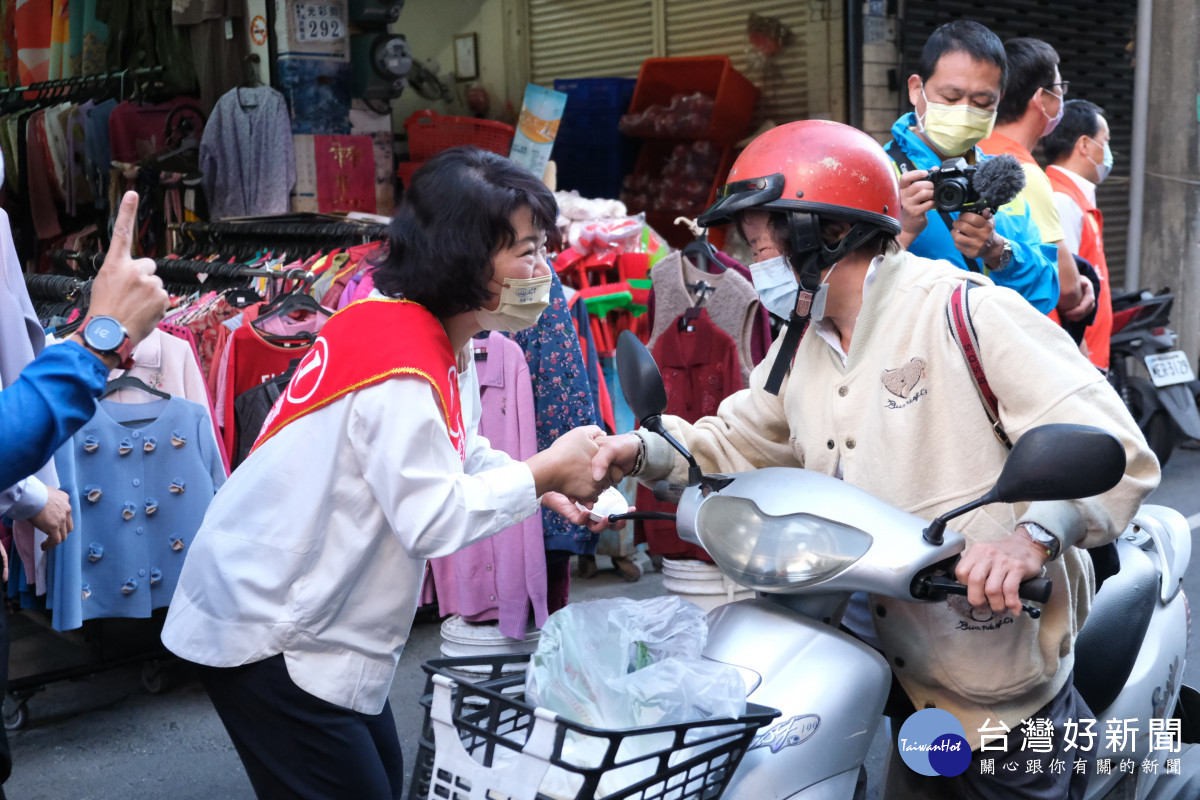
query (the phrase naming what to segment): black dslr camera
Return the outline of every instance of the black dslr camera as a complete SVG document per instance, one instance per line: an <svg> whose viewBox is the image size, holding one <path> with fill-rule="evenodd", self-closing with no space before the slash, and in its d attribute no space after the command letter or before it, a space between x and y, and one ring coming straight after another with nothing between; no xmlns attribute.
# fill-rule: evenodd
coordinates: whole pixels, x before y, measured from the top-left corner
<svg viewBox="0 0 1200 800"><path fill-rule="evenodd" d="M974 184L978 166L969 165L963 157L945 159L938 169L931 171L929 178L934 184L934 206L941 212L950 212L965 211L979 213L989 206L976 190Z"/></svg>

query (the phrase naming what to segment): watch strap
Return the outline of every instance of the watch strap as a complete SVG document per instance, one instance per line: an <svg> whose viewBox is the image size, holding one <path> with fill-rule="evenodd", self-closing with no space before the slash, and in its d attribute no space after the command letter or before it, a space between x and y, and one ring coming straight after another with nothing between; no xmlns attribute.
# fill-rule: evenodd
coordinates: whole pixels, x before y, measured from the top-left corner
<svg viewBox="0 0 1200 800"><path fill-rule="evenodd" d="M1060 539L1048 531L1038 523L1026 521L1020 524L1025 527L1031 539L1036 543L1046 549L1047 555L1047 560L1052 560L1058 557L1061 551L1062 543Z"/></svg>

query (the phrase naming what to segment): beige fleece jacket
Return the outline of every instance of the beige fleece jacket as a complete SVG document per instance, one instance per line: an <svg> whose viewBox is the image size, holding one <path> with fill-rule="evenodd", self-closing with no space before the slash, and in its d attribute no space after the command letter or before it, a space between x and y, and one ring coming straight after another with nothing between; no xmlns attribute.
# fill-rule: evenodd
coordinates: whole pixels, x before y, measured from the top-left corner
<svg viewBox="0 0 1200 800"><path fill-rule="evenodd" d="M993 434L970 373L945 321L950 294L966 277L982 285L969 294L983 367L1000 405L1001 421L1013 441L1034 426L1057 422L1088 424L1109 430L1123 441L1127 458L1126 475L1113 490L1088 500L986 505L950 524L971 542L994 541L1009 535L1020 521L1035 521L1064 540L1063 555L1046 568L1055 589L1039 620L973 608L960 596L938 604L872 598L877 630L890 664L916 708L934 705L958 716L975 748L986 719L1015 728L1061 689L1073 665L1072 644L1088 613L1095 586L1090 558L1081 549L1115 540L1159 478L1159 465L1120 399L1064 332L1014 292L945 263L898 252L882 258L859 315L845 366L829 344L809 331L777 398L762 389L782 336L752 375L749 388L727 398L716 414L689 425L674 417L665 418L669 432L686 445L706 472L734 472L772 466L803 467L834 476L840 460L845 480L904 510L929 520L985 493L997 478L1008 452ZM661 438L643 431L648 458L639 479L685 481L686 465Z"/></svg>

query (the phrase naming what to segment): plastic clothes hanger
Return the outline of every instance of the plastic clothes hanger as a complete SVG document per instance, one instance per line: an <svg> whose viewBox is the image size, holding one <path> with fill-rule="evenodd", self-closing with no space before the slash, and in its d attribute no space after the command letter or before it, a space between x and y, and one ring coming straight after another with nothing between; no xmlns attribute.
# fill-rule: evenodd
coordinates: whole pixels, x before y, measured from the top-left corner
<svg viewBox="0 0 1200 800"><path fill-rule="evenodd" d="M687 258L700 270L716 274L723 273L726 267L717 259L717 251L708 240L707 229L700 226L695 221L685 217L677 217L674 223L686 225L693 234L694 240L685 246L681 251L681 255Z"/></svg>
<svg viewBox="0 0 1200 800"><path fill-rule="evenodd" d="M130 388L137 389L163 399L170 400L172 395L152 387L147 384L139 378L128 374L123 374L118 378L108 381L104 391L101 396L101 400L119 389Z"/></svg>
<svg viewBox="0 0 1200 800"><path fill-rule="evenodd" d="M698 295L695 305L685 310L679 317L677 321L678 330L685 332L693 332L695 321L700 318L704 302L709 294L717 290L702 280L694 284L685 284L688 289Z"/></svg>

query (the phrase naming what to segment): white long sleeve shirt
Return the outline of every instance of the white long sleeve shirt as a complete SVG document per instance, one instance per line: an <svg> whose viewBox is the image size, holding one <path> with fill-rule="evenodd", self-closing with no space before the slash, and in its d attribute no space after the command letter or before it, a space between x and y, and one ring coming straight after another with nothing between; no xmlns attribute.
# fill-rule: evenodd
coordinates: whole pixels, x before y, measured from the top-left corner
<svg viewBox="0 0 1200 800"><path fill-rule="evenodd" d="M337 705L373 715L382 710L416 610L427 558L449 554L521 521L539 510L532 472L476 435L481 411L474 362L468 358L458 381L468 446L465 465L452 445L433 388L421 378L397 377L351 393L287 425L252 454L215 496L185 563L161 638L171 651L194 662L222 668L251 663L282 653L292 680L305 691Z"/></svg>

